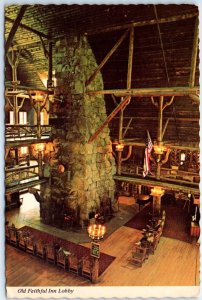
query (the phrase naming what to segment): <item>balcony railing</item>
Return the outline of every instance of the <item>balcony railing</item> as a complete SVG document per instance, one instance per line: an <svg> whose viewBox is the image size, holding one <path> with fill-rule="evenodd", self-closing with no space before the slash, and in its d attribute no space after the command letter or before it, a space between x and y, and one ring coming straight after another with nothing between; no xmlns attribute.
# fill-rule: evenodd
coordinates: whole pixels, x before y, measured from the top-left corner
<svg viewBox="0 0 202 300"><path fill-rule="evenodd" d="M170 182L190 184L198 185L200 180L200 178L199 173L195 172L192 170L181 170L178 168L174 168L174 167L170 169L168 168L161 168L160 178L163 180ZM137 176L141 176L142 178L143 171L143 167L137 166L130 164L123 164L122 167L122 175ZM150 178L155 178L155 170L151 170L153 171L146 177Z"/></svg>
<svg viewBox="0 0 202 300"><path fill-rule="evenodd" d="M8 124L5 128L5 132L6 142L15 141L20 141L32 139L38 139L37 134L37 125L12 125ZM50 138L51 134L51 126L49 125L42 125L41 128L41 139L46 139Z"/></svg>
<svg viewBox="0 0 202 300"><path fill-rule="evenodd" d="M5 172L5 177L6 187L10 187L12 186L21 184L39 179L38 169L38 165L33 165L35 166L22 166L24 167L17 166L13 168L6 169Z"/></svg>

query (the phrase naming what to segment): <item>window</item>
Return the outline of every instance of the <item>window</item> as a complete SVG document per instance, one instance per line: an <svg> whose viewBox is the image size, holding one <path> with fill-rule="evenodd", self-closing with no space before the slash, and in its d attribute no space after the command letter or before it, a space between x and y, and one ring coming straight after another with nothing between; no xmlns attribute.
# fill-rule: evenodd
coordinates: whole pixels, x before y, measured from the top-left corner
<svg viewBox="0 0 202 300"><path fill-rule="evenodd" d="M14 126L15 122L14 118L15 120L14 115L14 111L10 111L9 114L9 122L12 126L13 124Z"/></svg>
<svg viewBox="0 0 202 300"><path fill-rule="evenodd" d="M23 125L27 124L27 112L25 112L21 111L20 113L19 111L19 124Z"/></svg>
<svg viewBox="0 0 202 300"><path fill-rule="evenodd" d="M44 112L40 112L40 124L43 125L44 125Z"/></svg>
<svg viewBox="0 0 202 300"><path fill-rule="evenodd" d="M26 145L25 147L21 147L21 155L26 155L28 152L28 147Z"/></svg>

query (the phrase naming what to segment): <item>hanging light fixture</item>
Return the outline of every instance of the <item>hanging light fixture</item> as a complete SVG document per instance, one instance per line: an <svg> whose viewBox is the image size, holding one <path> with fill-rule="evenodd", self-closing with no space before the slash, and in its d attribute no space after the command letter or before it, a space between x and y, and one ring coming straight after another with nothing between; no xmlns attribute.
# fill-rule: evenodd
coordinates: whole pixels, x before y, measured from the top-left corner
<svg viewBox="0 0 202 300"><path fill-rule="evenodd" d="M159 186L154 186L151 190L151 195L154 196L160 196L164 195L165 191L166 190L164 190Z"/></svg>
<svg viewBox="0 0 202 300"><path fill-rule="evenodd" d="M90 238L94 241L98 241L102 239L103 239L104 235L106 232L106 226L99 224L94 224L87 227L89 228L87 230Z"/></svg>
<svg viewBox="0 0 202 300"><path fill-rule="evenodd" d="M119 152L123 151L124 147L124 144L120 143L118 143L118 145L117 143L115 147L116 151L121 151Z"/></svg>
<svg viewBox="0 0 202 300"><path fill-rule="evenodd" d="M154 151L156 155L161 155L168 150L167 149L167 148L161 143L157 143L153 145Z"/></svg>

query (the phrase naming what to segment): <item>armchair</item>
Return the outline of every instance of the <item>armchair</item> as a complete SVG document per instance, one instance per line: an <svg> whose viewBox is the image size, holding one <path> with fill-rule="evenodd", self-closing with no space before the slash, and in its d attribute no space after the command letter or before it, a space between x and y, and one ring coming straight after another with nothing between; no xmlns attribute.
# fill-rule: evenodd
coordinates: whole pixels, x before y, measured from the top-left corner
<svg viewBox="0 0 202 300"><path fill-rule="evenodd" d="M130 262L137 266L140 266L141 267L147 256L146 252L146 248L144 247L142 247L140 246L138 244L132 252L132 257L130 258Z"/></svg>
<svg viewBox="0 0 202 300"><path fill-rule="evenodd" d="M52 263L56 264L56 250L53 244L47 244L46 247L46 260Z"/></svg>
<svg viewBox="0 0 202 300"><path fill-rule="evenodd" d="M90 279L91 279L92 275L92 269L93 265L92 264L92 260L90 256L85 256L82 258L81 265L81 275Z"/></svg>
<svg viewBox="0 0 202 300"><path fill-rule="evenodd" d="M44 259L45 259L46 250L45 245L43 241L39 239L39 240L36 241L36 255Z"/></svg>
<svg viewBox="0 0 202 300"><path fill-rule="evenodd" d="M80 267L80 261L76 255L74 254L72 254L68 256L68 270L73 272L77 274L79 274L80 269L81 265Z"/></svg>

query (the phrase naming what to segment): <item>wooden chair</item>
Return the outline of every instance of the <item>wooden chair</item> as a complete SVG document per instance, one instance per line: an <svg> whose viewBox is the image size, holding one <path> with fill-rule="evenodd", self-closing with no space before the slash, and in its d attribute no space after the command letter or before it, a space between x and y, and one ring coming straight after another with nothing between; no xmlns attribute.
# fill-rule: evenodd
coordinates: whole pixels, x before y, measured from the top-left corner
<svg viewBox="0 0 202 300"><path fill-rule="evenodd" d="M56 264L56 252L55 248L53 244L47 244L46 247L46 259L48 262Z"/></svg>
<svg viewBox="0 0 202 300"><path fill-rule="evenodd" d="M8 225L6 225L5 232L6 242L9 243L10 243L10 226Z"/></svg>
<svg viewBox="0 0 202 300"><path fill-rule="evenodd" d="M26 238L26 252L33 254L36 254L36 242L33 236L29 236L27 237Z"/></svg>
<svg viewBox="0 0 202 300"><path fill-rule="evenodd" d="M72 254L68 256L68 270L73 272L77 274L79 274L80 268L81 268L80 261L76 255L74 254Z"/></svg>
<svg viewBox="0 0 202 300"><path fill-rule="evenodd" d="M57 251L56 256L56 262L57 266L61 267L65 269L67 269L67 261L68 255L65 254L66 251L68 254L68 251L64 250L66 249L61 248Z"/></svg>
<svg viewBox="0 0 202 300"><path fill-rule="evenodd" d="M136 246L134 250L132 252L132 257L130 259L130 263L131 261L134 265L139 266L141 267L146 258L146 248L140 246Z"/></svg>
<svg viewBox="0 0 202 300"><path fill-rule="evenodd" d="M26 238L23 234L23 232L19 231L18 232L18 247L23 250L25 251L26 249Z"/></svg>
<svg viewBox="0 0 202 300"><path fill-rule="evenodd" d="M10 244L17 246L18 244L18 234L17 229L14 225L10 227Z"/></svg>
<svg viewBox="0 0 202 300"><path fill-rule="evenodd" d="M45 245L43 241L39 239L39 240L36 241L36 245L35 250L36 256L38 256L44 259L45 259L46 249Z"/></svg>
<svg viewBox="0 0 202 300"><path fill-rule="evenodd" d="M86 256L82 258L81 265L81 275L90 279L92 278L92 269L93 265L92 264L92 260L90 256Z"/></svg>
<svg viewBox="0 0 202 300"><path fill-rule="evenodd" d="M155 251L157 247L158 243L160 239L160 233L158 232L156 232L155 236L154 234L154 239L153 240L150 244L150 254L154 254Z"/></svg>
<svg viewBox="0 0 202 300"><path fill-rule="evenodd" d="M140 245L142 247L146 249L146 252L145 259L148 259L150 252L150 242L147 240L143 240Z"/></svg>

